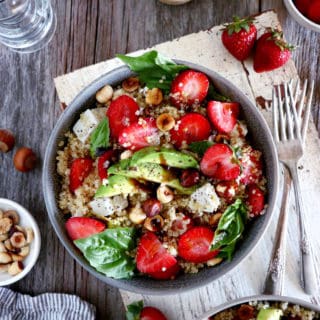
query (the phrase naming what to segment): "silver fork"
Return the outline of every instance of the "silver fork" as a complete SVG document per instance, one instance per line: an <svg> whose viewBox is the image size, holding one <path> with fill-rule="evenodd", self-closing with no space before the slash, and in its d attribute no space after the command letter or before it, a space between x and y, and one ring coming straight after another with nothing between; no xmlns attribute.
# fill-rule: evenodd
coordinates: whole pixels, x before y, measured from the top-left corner
<svg viewBox="0 0 320 320"><path fill-rule="evenodd" d="M273 121L274 137L277 148L279 159L289 171L293 181L296 204L296 209L298 210L301 239L301 244L300 244L302 264L301 265L301 275L302 285L306 293L315 295L318 289L313 254L309 237L307 219L303 205L297 167L299 161L303 154L303 141L305 137L310 114L312 94L314 85L312 83L308 101L303 114L302 112L307 85L305 81L300 101L297 107L295 100L297 96L292 94L291 86L287 84L275 87L273 91L272 110L273 108Z"/></svg>

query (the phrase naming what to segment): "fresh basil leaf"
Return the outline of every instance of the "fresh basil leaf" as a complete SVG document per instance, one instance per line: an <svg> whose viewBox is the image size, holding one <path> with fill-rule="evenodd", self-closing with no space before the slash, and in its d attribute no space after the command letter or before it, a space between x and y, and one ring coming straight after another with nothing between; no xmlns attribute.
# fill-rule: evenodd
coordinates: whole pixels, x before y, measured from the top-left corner
<svg viewBox="0 0 320 320"><path fill-rule="evenodd" d="M97 127L92 133L90 137L90 148L91 158L95 158L96 154L96 150L99 148L105 148L109 147L110 143L109 138L110 140L110 134L109 121L107 117L101 121Z"/></svg>
<svg viewBox="0 0 320 320"><path fill-rule="evenodd" d="M152 50L140 56L136 57L132 57L125 55L118 54L116 56L129 66L131 70L137 73L141 82L145 84L149 88L158 88L162 89L166 93L169 93L172 81L178 73L189 68L184 65L178 65L171 60L163 56L156 51Z"/></svg>
<svg viewBox="0 0 320 320"><path fill-rule="evenodd" d="M206 140L203 141L193 142L189 145L189 149L193 152L198 154L201 158L202 157L208 148L214 144L213 142Z"/></svg>
<svg viewBox="0 0 320 320"><path fill-rule="evenodd" d="M110 277L118 279L129 278L133 276L135 267L134 259L128 254L135 246L135 228L125 228L117 227L119 228L107 229L102 232L89 237L88 238L78 239L74 241L75 245L80 249L90 264L100 272Z"/></svg>
<svg viewBox="0 0 320 320"><path fill-rule="evenodd" d="M211 83L209 86L207 97L208 100L211 100L225 102L231 102L231 100L227 97L219 93Z"/></svg>
<svg viewBox="0 0 320 320"><path fill-rule="evenodd" d="M127 306L126 319L127 320L140 320L140 315L143 308L143 300L134 302Z"/></svg>
<svg viewBox="0 0 320 320"><path fill-rule="evenodd" d="M211 248L211 250L219 249L221 256L226 258L229 260L231 259L234 251L236 243L239 239L244 231L245 225L247 218L247 209L241 199L237 199L233 204L227 207L219 221Z"/></svg>

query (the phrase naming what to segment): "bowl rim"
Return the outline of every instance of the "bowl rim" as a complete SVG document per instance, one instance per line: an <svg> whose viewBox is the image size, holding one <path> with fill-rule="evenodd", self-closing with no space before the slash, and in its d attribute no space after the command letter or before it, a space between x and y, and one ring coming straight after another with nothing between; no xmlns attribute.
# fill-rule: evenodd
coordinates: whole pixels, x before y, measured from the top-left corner
<svg viewBox="0 0 320 320"><path fill-rule="evenodd" d="M283 296L277 295L271 295L263 294L261 295L257 295L242 297L222 304L209 310L202 315L198 320L208 320L209 317L217 314L218 313L243 303L247 303L251 301L262 301L287 302L292 304L296 304L309 309L320 313L320 306L315 305L301 299L294 297Z"/></svg>
<svg viewBox="0 0 320 320"><path fill-rule="evenodd" d="M42 180L43 190L45 202L50 221L59 239L65 248L69 253L83 268L96 277L106 283L117 288L143 294L155 295L168 294L175 294L192 290L202 287L220 278L238 266L251 254L265 234L276 208L276 204L279 193L280 176L279 163L275 145L269 127L261 113L258 109L244 93L230 81L218 73L201 65L182 60L174 59L176 63L186 65L191 68L209 75L209 79L213 74L216 82L224 83L248 104L263 128L272 146L271 150L272 158L275 160L273 164L273 174L274 188L272 200L268 202L268 215L264 220L260 234L255 237L256 241L249 244L245 249L242 255L235 264L231 263L225 266L223 274L211 276L209 282L207 277L188 286L185 282L182 287L178 285L161 288L154 288L150 286L147 288L130 283L130 279L124 279L113 279L102 274L97 271L86 261L86 263L77 255L74 247L63 231L55 218L50 197L50 188L48 182L50 179L49 169L50 147L54 146L60 129L63 125L66 119L78 110L83 101L83 98L89 91L91 96L99 89L103 86L103 82L106 77L123 72L127 72L134 74L126 65L116 67L101 76L92 82L77 94L58 120L50 136L44 158ZM165 281L160 281L163 283L174 280L169 280Z"/></svg>
<svg viewBox="0 0 320 320"><path fill-rule="evenodd" d="M0 198L0 210L2 203L12 208L17 211L19 215L24 215L29 220L34 234L34 240L33 238L34 246L32 253L30 251L29 255L31 255L31 259L25 267L22 272L14 276L12 276L6 280L0 281L0 287L12 284L20 280L26 276L31 270L36 263L40 253L41 243L41 236L40 232L39 227L35 219L30 212L30 211L18 203L12 200L4 198Z"/></svg>
<svg viewBox="0 0 320 320"><path fill-rule="evenodd" d="M320 24L318 24L314 22L302 14L295 5L293 1L294 0L283 0L286 7L289 13L294 19L298 23L303 27L308 28L316 32L320 32ZM306 25L307 23L308 27Z"/></svg>

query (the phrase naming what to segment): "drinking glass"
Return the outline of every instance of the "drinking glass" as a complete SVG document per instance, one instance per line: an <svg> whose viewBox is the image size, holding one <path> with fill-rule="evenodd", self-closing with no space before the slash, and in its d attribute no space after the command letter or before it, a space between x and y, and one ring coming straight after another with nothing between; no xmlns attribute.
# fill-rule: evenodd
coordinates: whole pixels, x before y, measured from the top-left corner
<svg viewBox="0 0 320 320"><path fill-rule="evenodd" d="M56 17L51 5L50 0L0 0L0 43L4 44L12 50L22 53L28 53L36 51L43 47L52 39L56 26Z"/></svg>

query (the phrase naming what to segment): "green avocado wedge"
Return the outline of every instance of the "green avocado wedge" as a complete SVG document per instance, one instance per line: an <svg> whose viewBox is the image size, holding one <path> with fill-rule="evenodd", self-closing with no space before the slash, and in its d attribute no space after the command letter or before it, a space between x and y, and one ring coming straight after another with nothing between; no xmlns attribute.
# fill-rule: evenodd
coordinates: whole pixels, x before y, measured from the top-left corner
<svg viewBox="0 0 320 320"><path fill-rule="evenodd" d="M181 169L194 168L199 168L198 161L192 156L173 149L166 148L152 147L146 147L134 153L130 161L130 166L132 166L143 163L153 163Z"/></svg>
<svg viewBox="0 0 320 320"><path fill-rule="evenodd" d="M160 165L155 163L140 163L133 166L128 166L125 170L120 160L120 162L108 168L108 174L111 175L122 176L139 180L144 180L157 183L164 184L175 189L180 193L185 194L190 194L195 191L196 187L188 188L184 188L174 174Z"/></svg>
<svg viewBox="0 0 320 320"><path fill-rule="evenodd" d="M268 309L261 309L258 314L257 316L257 320L280 320L280 319L283 314L282 310L280 309L270 308L266 308Z"/></svg>
<svg viewBox="0 0 320 320"><path fill-rule="evenodd" d="M96 192L95 197L96 198L106 197L110 197L122 194L131 194L139 192L139 187L138 189L137 184L134 180L123 175L113 175L108 178L108 185L101 185Z"/></svg>

